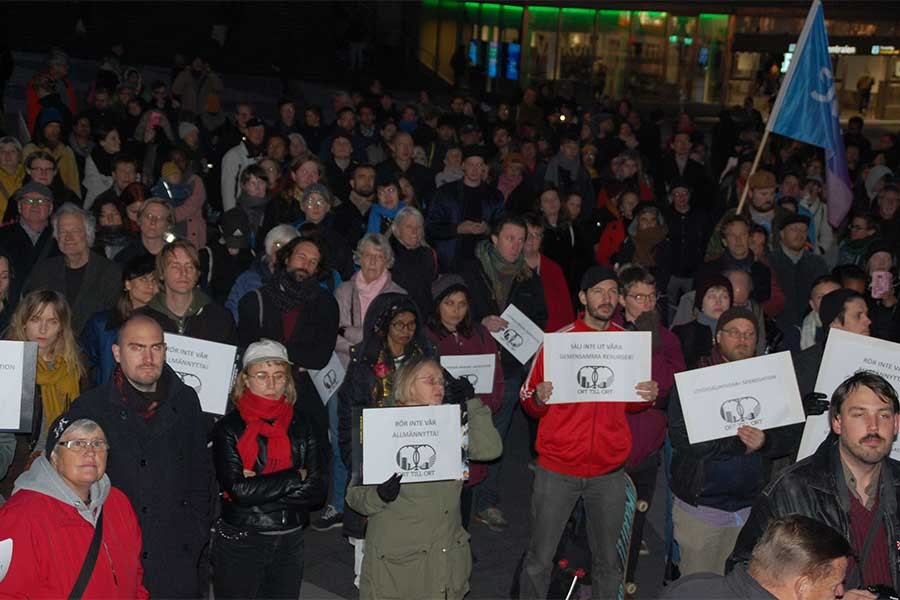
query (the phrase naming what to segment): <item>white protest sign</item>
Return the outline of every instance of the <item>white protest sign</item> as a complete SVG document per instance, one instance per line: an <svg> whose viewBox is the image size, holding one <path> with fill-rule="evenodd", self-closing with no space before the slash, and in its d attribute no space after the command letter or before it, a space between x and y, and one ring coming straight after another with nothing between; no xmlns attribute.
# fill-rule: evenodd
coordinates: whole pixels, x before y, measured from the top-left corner
<svg viewBox="0 0 900 600"><path fill-rule="evenodd" d="M380 484L396 473L402 473L404 484L409 483L464 479L462 455L463 444L460 405L439 405L364 409L362 415L362 465L364 485Z"/></svg>
<svg viewBox="0 0 900 600"><path fill-rule="evenodd" d="M803 422L804 414L790 352L780 352L773 354L677 373L675 379L689 439L692 444L733 436L741 426L750 426L763 430Z"/></svg>
<svg viewBox="0 0 900 600"><path fill-rule="evenodd" d="M553 392L547 403L608 402L645 402L634 390L637 383L651 381L651 358L652 352L650 332L585 332L544 334L543 358L544 380L553 383Z"/></svg>
<svg viewBox="0 0 900 600"><path fill-rule="evenodd" d="M233 346L169 333L165 333L165 341L167 345L166 362L175 371L185 384L193 388L198 395L203 412L221 415L225 413L234 375L237 348Z"/></svg>
<svg viewBox="0 0 900 600"><path fill-rule="evenodd" d="M825 394L830 402L832 394L843 381L859 371L871 371L884 377L896 390L900 390L900 344L890 342L833 328L829 332L814 391ZM806 422L796 460L801 460L814 453L830 431L830 419L828 413L808 417ZM891 457L900 460L900 444L895 439Z"/></svg>
<svg viewBox="0 0 900 600"><path fill-rule="evenodd" d="M456 378L466 378L473 387L476 394L490 394L493 390L496 358L495 354L482 354L478 355L467 355L441 356L440 365Z"/></svg>
<svg viewBox="0 0 900 600"><path fill-rule="evenodd" d="M8 401L0 403L0 431L15 432L31 432L34 413L34 397L38 344L34 342L0 341L0 388L8 394ZM70 403L75 398L69 398Z"/></svg>
<svg viewBox="0 0 900 600"><path fill-rule="evenodd" d="M498 343L508 351L522 364L526 364L537 351L543 340L543 331L514 305L510 304L500 317L508 322L508 326L500 331L491 333Z"/></svg>
<svg viewBox="0 0 900 600"><path fill-rule="evenodd" d="M326 405L330 398L337 392L345 377L346 371L341 363L337 354L333 352L327 365L322 370L309 370L309 374L322 402Z"/></svg>
<svg viewBox="0 0 900 600"><path fill-rule="evenodd" d="M13 548L13 541L10 537L6 539L0 540L0 581L3 581L7 573L11 563Z"/></svg>

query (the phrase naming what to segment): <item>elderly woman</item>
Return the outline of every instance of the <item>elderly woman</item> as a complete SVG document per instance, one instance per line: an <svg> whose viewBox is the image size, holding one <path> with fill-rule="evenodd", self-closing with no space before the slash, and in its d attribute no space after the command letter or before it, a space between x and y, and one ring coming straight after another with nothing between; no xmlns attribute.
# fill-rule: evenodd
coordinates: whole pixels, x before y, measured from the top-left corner
<svg viewBox="0 0 900 600"><path fill-rule="evenodd" d="M469 592L469 578L472 564L468 535L462 526L460 514L460 499L463 481L459 480L424 483L406 483L396 474L382 484L366 486L351 485L347 493L347 503L368 518L365 555L363 559L360 586L360 598L432 598L461 599ZM413 358L396 373L394 400L395 406L434 406L444 404L444 375L438 362L430 357ZM468 417L468 458L475 460L493 460L502 452L502 439L492 423L490 410L477 398L471 398L462 406Z"/></svg>
<svg viewBox="0 0 900 600"><path fill-rule="evenodd" d="M174 214L169 203L159 198L150 198L143 203L139 212L137 221L139 226L140 232L139 238L132 242L116 255L115 261L119 263L127 262L132 257L143 254L158 255L167 242L166 235L174 224Z"/></svg>
<svg viewBox="0 0 900 600"><path fill-rule="evenodd" d="M73 420L62 414L50 427L45 452L35 459L30 469L17 479L15 493L0 511L0 538L11 540L11 556L5 576L0 582L0 595L5 597L78 598L149 598L149 593L142 583L141 532L129 499L117 488L113 487L105 472L109 447L105 434L96 422L88 419ZM88 554L93 555L86 581L81 581L79 576Z"/></svg>
<svg viewBox="0 0 900 600"><path fill-rule="evenodd" d="M694 304L694 310L695 318L689 322L673 327L672 332L678 337L681 344L687 368L692 369L697 368L699 360L704 357L709 357L712 351L718 318L732 306L734 294L733 287L729 279L721 275L713 275L697 283L695 287L696 292Z"/></svg>
<svg viewBox="0 0 900 600"><path fill-rule="evenodd" d="M394 255L394 262L390 270L394 282L405 290L416 303L422 316L427 317L431 312L432 305L430 285L437 277L437 259L434 250L425 243L424 218L418 209L408 206L398 212L390 228L390 242Z"/></svg>
<svg viewBox="0 0 900 600"><path fill-rule="evenodd" d="M334 227L334 217L331 211L336 200L325 185L316 182L305 189L301 203L302 217L293 224L298 229L305 224L315 225L326 246L329 266L337 271L343 280L349 280L353 273L353 260L351 248L346 240Z"/></svg>
<svg viewBox="0 0 900 600"><path fill-rule="evenodd" d="M350 347L362 341L363 335L363 325L369 306L378 295L388 293L398 293L405 294L406 290L393 281L389 270L394 264L394 255L391 245L385 237L378 233L368 233L360 241L354 254L355 263L361 268L351 278L340 285L335 292L340 311L339 333L335 349L345 367L350 361Z"/></svg>
<svg viewBox="0 0 900 600"><path fill-rule="evenodd" d="M217 422L212 435L213 456L217 479L223 491L222 514L217 523L211 558L214 569L214 594L218 598L298 598L301 586L303 565L303 530L311 507L321 504L326 495L327 445L295 406L297 395L286 348L278 342L263 339L250 345L244 353L242 370L237 378L232 396L236 408Z"/></svg>

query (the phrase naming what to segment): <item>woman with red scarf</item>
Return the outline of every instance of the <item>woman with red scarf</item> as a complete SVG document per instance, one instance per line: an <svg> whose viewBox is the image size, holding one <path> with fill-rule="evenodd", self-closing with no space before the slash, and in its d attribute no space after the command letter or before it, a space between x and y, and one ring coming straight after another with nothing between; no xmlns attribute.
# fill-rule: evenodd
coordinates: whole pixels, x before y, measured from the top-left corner
<svg viewBox="0 0 900 600"><path fill-rule="evenodd" d="M296 392L286 348L278 342L263 339L250 345L243 356L243 368L236 381L232 399L236 407L216 424L213 434L213 454L217 478L223 492L222 512L212 544L213 583L216 598L298 598L300 590L303 564L303 528L308 522L308 508L323 504L327 491L326 479L328 443L318 438L314 428L295 410Z"/></svg>

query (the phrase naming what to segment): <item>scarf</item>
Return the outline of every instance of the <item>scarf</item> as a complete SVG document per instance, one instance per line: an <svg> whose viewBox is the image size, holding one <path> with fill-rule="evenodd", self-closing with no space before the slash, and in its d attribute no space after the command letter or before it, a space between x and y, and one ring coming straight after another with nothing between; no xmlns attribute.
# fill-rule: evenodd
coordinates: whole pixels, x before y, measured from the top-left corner
<svg viewBox="0 0 900 600"><path fill-rule="evenodd" d="M267 452L263 475L286 470L292 466L291 444L287 431L293 416L293 407L285 402L284 395L277 401L270 400L252 393L249 389L245 389L237 405L237 410L247 426L237 442L237 449L245 470L253 470L259 454L259 435L267 438Z"/></svg>
<svg viewBox="0 0 900 600"><path fill-rule="evenodd" d="M655 254L654 249L659 243L665 239L667 232L666 227L656 226L651 228L637 231L633 238L635 250L634 249L633 261L638 264L645 267L656 267Z"/></svg>
<svg viewBox="0 0 900 600"><path fill-rule="evenodd" d="M368 309L371 303L382 291L386 286L390 278L389 271L386 269L380 276L370 283L366 283L362 276L360 271L354 274L351 279L359 298L360 304L361 315L366 315Z"/></svg>
<svg viewBox="0 0 900 600"><path fill-rule="evenodd" d="M254 234L257 232L263 221L265 214L265 209L269 202L269 197L265 196L259 197L250 195L242 191L237 199L237 204L244 212L247 216Z"/></svg>
<svg viewBox="0 0 900 600"><path fill-rule="evenodd" d="M491 284L493 294L499 310L505 310L512 287L517 276L528 276L531 272L526 263L524 253L520 254L516 261L512 263L508 262L497 253L493 244L488 240L483 240L475 247L475 255L481 264Z"/></svg>
<svg viewBox="0 0 900 600"><path fill-rule="evenodd" d="M43 422L42 426L46 429L59 416L68 410L71 404L79 394L80 390L79 381L77 370L70 369L66 362L61 359L54 360L52 368L40 355L37 362L36 382L40 387L43 415Z"/></svg>
<svg viewBox="0 0 900 600"><path fill-rule="evenodd" d="M108 177L112 175L112 160L113 156L105 151L100 144L97 144L91 149L90 156L98 170L101 174Z"/></svg>
<svg viewBox="0 0 900 600"><path fill-rule="evenodd" d="M399 211L405 207L405 203L401 200L396 207L392 209L383 208L380 204L373 204L370 210L367 228L367 233L383 233L387 231Z"/></svg>
<svg viewBox="0 0 900 600"><path fill-rule="evenodd" d="M262 291L282 313L290 311L307 304L315 298L319 285L314 274L300 281L296 279L294 275L279 267L273 275Z"/></svg>
<svg viewBox="0 0 900 600"><path fill-rule="evenodd" d="M715 342L715 338L716 328L718 320L706 314L701 311L697 316L697 322L709 328L714 342Z"/></svg>
<svg viewBox="0 0 900 600"><path fill-rule="evenodd" d="M509 197L510 195L521 182L523 178L521 174L516 177L510 177L504 173L498 178L497 187L501 192L505 202Z"/></svg>
<svg viewBox="0 0 900 600"><path fill-rule="evenodd" d="M124 375L120 366L117 366L113 374L113 380L115 387L119 390L121 399L124 406L133 410L137 414L146 420L153 416L167 394L167 385L165 369L157 382L155 391L147 392L137 390Z"/></svg>
<svg viewBox="0 0 900 600"><path fill-rule="evenodd" d="M97 226L95 239L97 244L106 247L124 247L134 239L129 234L124 225L106 226Z"/></svg>

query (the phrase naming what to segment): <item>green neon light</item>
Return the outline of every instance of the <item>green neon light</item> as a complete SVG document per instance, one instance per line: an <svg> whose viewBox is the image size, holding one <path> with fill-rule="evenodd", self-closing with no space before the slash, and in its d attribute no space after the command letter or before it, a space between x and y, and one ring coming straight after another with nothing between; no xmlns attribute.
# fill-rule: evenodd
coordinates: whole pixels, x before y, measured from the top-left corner
<svg viewBox="0 0 900 600"><path fill-rule="evenodd" d="M680 38L676 35L673 35L669 36L669 42L672 43L678 43L679 39Z"/></svg>

